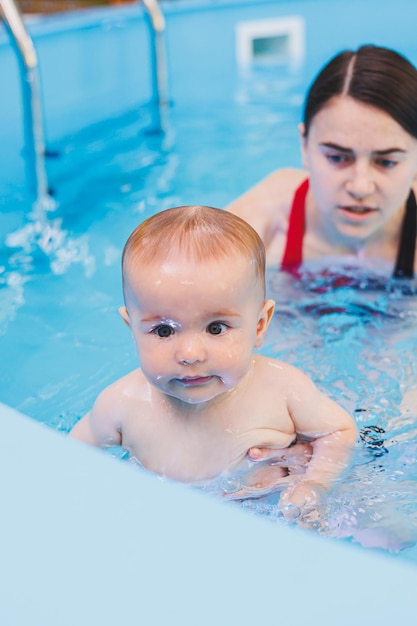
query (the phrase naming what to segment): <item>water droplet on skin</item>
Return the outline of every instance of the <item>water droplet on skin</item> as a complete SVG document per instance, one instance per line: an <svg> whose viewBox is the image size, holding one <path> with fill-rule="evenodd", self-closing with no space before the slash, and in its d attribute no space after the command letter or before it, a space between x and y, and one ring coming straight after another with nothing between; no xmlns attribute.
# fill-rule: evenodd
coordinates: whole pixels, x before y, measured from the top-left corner
<svg viewBox="0 0 417 626"><path fill-rule="evenodd" d="M234 493L240 489L241 487L241 482L240 478L235 476L231 476L231 477L224 478L221 483L221 487L224 493Z"/></svg>

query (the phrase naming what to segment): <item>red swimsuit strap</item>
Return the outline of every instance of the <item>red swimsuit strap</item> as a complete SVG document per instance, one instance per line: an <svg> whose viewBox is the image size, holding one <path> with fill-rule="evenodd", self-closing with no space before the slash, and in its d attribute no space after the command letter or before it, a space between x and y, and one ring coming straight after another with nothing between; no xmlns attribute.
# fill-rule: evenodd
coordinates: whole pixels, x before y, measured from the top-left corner
<svg viewBox="0 0 417 626"><path fill-rule="evenodd" d="M306 197L309 187L309 180L306 178L296 190L290 212L288 225L286 245L281 264L281 270L293 270L298 268L302 262L302 251L305 228L305 203Z"/></svg>

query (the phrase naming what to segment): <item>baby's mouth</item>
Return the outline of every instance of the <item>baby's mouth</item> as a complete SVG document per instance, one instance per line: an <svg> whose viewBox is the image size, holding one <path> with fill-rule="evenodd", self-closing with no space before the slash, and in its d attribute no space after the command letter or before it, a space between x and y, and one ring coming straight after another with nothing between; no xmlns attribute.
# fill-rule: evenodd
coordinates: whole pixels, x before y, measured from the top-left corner
<svg viewBox="0 0 417 626"><path fill-rule="evenodd" d="M185 377L176 379L180 384L186 387L196 386L208 384L210 382L214 379L214 376L188 376L190 377Z"/></svg>

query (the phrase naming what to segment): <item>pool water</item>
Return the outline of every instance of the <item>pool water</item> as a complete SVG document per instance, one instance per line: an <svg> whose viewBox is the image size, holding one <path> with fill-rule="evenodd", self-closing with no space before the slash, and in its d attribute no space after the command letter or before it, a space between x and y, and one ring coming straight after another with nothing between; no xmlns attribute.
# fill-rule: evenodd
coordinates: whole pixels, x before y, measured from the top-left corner
<svg viewBox="0 0 417 626"><path fill-rule="evenodd" d="M150 112L148 106L92 127L53 146L48 163L52 200L45 205L28 207L25 198L14 198L14 210L7 213L6 236L0 251L0 351L8 360L0 375L1 400L45 424L64 433L90 408L96 396L105 386L138 365L131 336L117 313L122 303L120 257L127 236L142 219L162 209L183 204L205 204L222 207L276 167L301 165L297 133L306 76L263 69L240 78L233 101L217 101L215 116L212 101L170 108L167 134L148 133ZM417 562L408 537L417 535L416 481L417 419L417 377L416 350L417 282L385 281L383 268L342 269L336 266L325 272L314 266L315 280L307 273L302 281L272 270L268 276L269 295L277 300L277 309L262 352L302 367L319 386L354 415L362 432L349 473L333 492L323 512L324 521L311 524L316 532L356 541L370 548L381 527L393 529L398 543L386 543L386 549L406 548L401 554ZM284 522L277 511L276 494L237 505L280 524ZM334 280L340 273L351 276L350 282Z"/></svg>

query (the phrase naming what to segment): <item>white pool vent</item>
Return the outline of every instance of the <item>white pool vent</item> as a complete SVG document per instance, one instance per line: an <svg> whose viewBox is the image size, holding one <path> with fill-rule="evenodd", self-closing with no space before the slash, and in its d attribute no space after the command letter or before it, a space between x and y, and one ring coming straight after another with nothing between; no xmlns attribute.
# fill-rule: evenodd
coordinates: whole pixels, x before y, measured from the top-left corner
<svg viewBox="0 0 417 626"><path fill-rule="evenodd" d="M236 54L238 63L241 67L246 68L255 65L289 65L295 69L303 63L305 52L305 26L304 19L300 16L288 16L280 18L238 22L236 26Z"/></svg>

